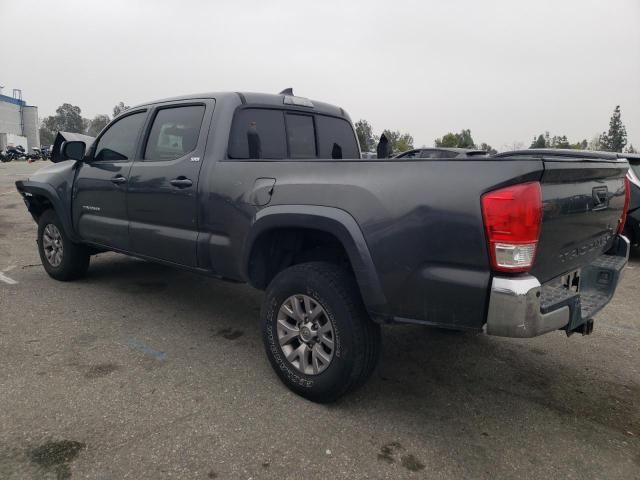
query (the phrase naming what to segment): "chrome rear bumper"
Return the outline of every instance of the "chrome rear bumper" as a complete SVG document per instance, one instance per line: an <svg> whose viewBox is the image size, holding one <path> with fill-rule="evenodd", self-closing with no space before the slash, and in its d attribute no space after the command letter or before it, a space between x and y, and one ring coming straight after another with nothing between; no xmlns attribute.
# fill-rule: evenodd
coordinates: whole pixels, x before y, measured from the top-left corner
<svg viewBox="0 0 640 480"><path fill-rule="evenodd" d="M630 244L626 237L619 236L612 250L580 270L580 291L561 290L551 282L543 286L534 276L509 277L493 276L486 327L486 334L509 337L526 338L537 336L554 330L563 329L570 333L586 322L610 301L620 280L622 272L628 260Z"/></svg>

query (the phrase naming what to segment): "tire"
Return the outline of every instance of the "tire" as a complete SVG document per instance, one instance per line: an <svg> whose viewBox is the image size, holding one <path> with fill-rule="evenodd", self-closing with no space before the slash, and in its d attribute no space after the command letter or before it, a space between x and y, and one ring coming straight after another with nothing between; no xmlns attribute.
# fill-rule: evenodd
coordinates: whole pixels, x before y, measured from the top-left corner
<svg viewBox="0 0 640 480"><path fill-rule="evenodd" d="M85 275L89 267L90 257L88 247L74 243L68 238L60 221L54 210L48 209L39 217L37 239L39 254L44 268L48 275L57 280L64 281L74 280Z"/></svg>
<svg viewBox="0 0 640 480"><path fill-rule="evenodd" d="M381 341L380 327L371 320L366 311L353 275L337 265L323 262L312 262L295 265L282 271L274 278L267 289L261 313L262 333L268 359L282 382L295 393L310 400L321 403L329 403L362 385L370 376L378 361ZM298 315L294 312L296 301L299 308ZM309 322L318 324L305 329Z"/></svg>

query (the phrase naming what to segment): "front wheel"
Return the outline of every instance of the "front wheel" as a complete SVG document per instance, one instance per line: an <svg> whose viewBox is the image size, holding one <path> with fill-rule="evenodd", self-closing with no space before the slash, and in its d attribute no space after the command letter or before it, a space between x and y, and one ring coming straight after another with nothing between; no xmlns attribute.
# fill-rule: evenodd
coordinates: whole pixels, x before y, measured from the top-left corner
<svg viewBox="0 0 640 480"><path fill-rule="evenodd" d="M71 280L82 277L88 270L90 259L89 250L85 246L73 243L67 236L59 219L53 210L47 210L40 217L38 223L38 247L41 260L45 271L53 278L63 281Z"/></svg>
<svg viewBox="0 0 640 480"><path fill-rule="evenodd" d="M261 315L263 337L267 355L273 368L285 385L294 392L313 401L324 403L333 401L364 383L369 378L377 363L380 347L380 327L371 321L364 307L355 280L350 272L334 264L322 262L311 262L293 266L279 273L268 287Z"/></svg>

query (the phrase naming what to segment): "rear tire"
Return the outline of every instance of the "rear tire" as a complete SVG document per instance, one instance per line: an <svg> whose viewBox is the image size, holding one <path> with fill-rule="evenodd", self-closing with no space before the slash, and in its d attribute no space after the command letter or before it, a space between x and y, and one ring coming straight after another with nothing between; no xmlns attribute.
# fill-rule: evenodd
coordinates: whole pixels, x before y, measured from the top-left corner
<svg viewBox="0 0 640 480"><path fill-rule="evenodd" d="M353 275L346 270L334 264L322 262L311 262L293 266L279 273L273 280L267 289L261 313L262 333L267 355L272 366L283 383L294 392L312 401L323 403L332 402L363 384L370 376L378 361L380 349L380 327L369 318Z"/></svg>
<svg viewBox="0 0 640 480"><path fill-rule="evenodd" d="M86 246L73 243L66 234L62 225L54 210L48 209L40 217L38 223L38 233L37 240L39 253L44 269L52 278L62 281L74 280L85 275L88 269L90 260L89 250Z"/></svg>

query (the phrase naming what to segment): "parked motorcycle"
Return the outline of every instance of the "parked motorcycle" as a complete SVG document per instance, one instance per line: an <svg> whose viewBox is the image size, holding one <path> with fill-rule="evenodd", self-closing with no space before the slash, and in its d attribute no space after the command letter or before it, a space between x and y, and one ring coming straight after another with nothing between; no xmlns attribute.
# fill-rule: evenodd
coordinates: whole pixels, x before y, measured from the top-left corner
<svg viewBox="0 0 640 480"><path fill-rule="evenodd" d="M25 150L21 145L13 146L11 145L6 148L5 152L5 156L10 159L5 161L9 161L21 159L27 159L28 155Z"/></svg>

